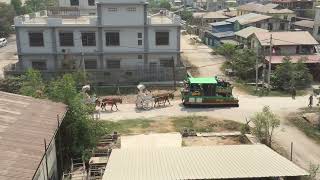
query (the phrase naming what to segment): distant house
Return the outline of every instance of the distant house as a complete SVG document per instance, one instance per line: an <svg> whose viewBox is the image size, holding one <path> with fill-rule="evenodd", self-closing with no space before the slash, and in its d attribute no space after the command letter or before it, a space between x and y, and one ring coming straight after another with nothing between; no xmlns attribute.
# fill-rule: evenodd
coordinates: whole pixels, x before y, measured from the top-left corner
<svg viewBox="0 0 320 180"><path fill-rule="evenodd" d="M280 5L276 4L270 4L272 3L266 4L250 3L239 6L237 9L237 14L238 16L250 13L254 13L267 15L272 17L274 18L278 18L287 21L294 21L295 16L296 18L295 12L291 10L286 8L282 8Z"/></svg>
<svg viewBox="0 0 320 180"><path fill-rule="evenodd" d="M233 24L229 22L223 21L221 22L212 23L208 24L211 26L212 29L210 30L214 33L222 32L233 31Z"/></svg>
<svg viewBox="0 0 320 180"><path fill-rule="evenodd" d="M207 45L216 47L224 43L228 40L227 42L230 43L232 42L232 44L236 43L236 44L238 43L234 41L233 40L235 36L234 31L219 32L215 33L208 31L206 31L205 34L204 40ZM230 41L231 39L232 41Z"/></svg>
<svg viewBox="0 0 320 180"><path fill-rule="evenodd" d="M296 30L308 31L311 34L313 34L314 25L314 21L308 20L303 20L299 21L296 21L294 24L295 31Z"/></svg>
<svg viewBox="0 0 320 180"><path fill-rule="evenodd" d="M107 164L102 180L173 180L177 179L184 180L202 180L207 179L216 180L223 179L230 180L232 179L247 180L283 179L288 180L299 180L304 176L308 176L307 172L271 149L264 145L222 145L218 146L204 146L182 147L150 148L129 148L113 149Z"/></svg>
<svg viewBox="0 0 320 180"><path fill-rule="evenodd" d="M200 24L202 25L210 23L223 21L229 18L230 17L226 16L221 12L196 12L194 13L193 14L193 24Z"/></svg>
<svg viewBox="0 0 320 180"><path fill-rule="evenodd" d="M251 46L251 37L252 37L251 35L258 32L268 32L268 30L255 27L251 26L249 27L248 27L239 31L235 32L235 38L239 43L244 45L244 47L246 47L250 48Z"/></svg>
<svg viewBox="0 0 320 180"><path fill-rule="evenodd" d="M230 22L234 24L234 31L238 31L247 27L252 26L259 28L266 29L270 31L285 31L289 29L289 25L288 21L284 21L277 18L272 18L271 16L263 15L264 14L248 13L250 14L246 14L225 20L228 22Z"/></svg>
<svg viewBox="0 0 320 180"><path fill-rule="evenodd" d="M272 3L278 4L285 8L287 8L296 11L297 15L300 16L304 16L305 10L309 9L313 9L314 5L316 1L316 0L283 0L271 0Z"/></svg>
<svg viewBox="0 0 320 180"><path fill-rule="evenodd" d="M320 55L315 53L315 47L318 43L312 36L309 32L305 31L296 31L292 32L257 32L252 35L251 44L251 48L260 56L265 57L265 61L269 63L270 57L270 38L272 34L272 46L273 50L271 60L271 65L281 64L284 57L289 56L294 63L301 59L305 59L304 63L313 65L320 63Z"/></svg>
<svg viewBox="0 0 320 180"><path fill-rule="evenodd" d="M56 142L57 134L58 129L62 122L67 109L66 105L60 103L56 103L46 100L42 100L20 95L2 92L0 90L0 97L1 101L0 106L0 164L1 168L0 175L0 180L56 180L60 179L58 172L58 164L60 164L57 155L62 156L59 152L59 146Z"/></svg>

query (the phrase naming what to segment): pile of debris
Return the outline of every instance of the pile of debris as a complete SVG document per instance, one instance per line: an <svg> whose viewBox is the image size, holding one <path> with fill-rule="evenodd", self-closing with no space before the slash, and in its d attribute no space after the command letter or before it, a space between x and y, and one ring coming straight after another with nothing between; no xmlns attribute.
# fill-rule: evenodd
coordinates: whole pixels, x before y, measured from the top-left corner
<svg viewBox="0 0 320 180"><path fill-rule="evenodd" d="M108 134L104 136L101 137L98 142L96 147L92 149L91 154L92 155L88 163L87 167L83 159L72 159L71 162L71 167L70 172L63 175L63 180L101 180L111 153L113 148L118 148L118 142L119 136L117 132L112 133L114 134Z"/></svg>

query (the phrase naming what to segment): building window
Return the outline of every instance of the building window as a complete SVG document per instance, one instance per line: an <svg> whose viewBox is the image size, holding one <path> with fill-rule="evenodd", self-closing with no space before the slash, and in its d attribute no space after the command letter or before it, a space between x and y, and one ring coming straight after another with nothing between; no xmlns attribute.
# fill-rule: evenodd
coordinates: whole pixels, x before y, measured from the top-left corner
<svg viewBox="0 0 320 180"><path fill-rule="evenodd" d="M85 69L97 69L97 61L95 60L85 60L84 64L85 62Z"/></svg>
<svg viewBox="0 0 320 180"><path fill-rule="evenodd" d="M284 15L284 20L287 20L288 18L288 16L286 15Z"/></svg>
<svg viewBox="0 0 320 180"><path fill-rule="evenodd" d="M257 23L256 26L257 28L261 28L261 24L259 23Z"/></svg>
<svg viewBox="0 0 320 180"><path fill-rule="evenodd" d="M32 47L39 47L44 46L44 44L43 33L41 32L33 32L31 33L30 31L29 36L29 45Z"/></svg>
<svg viewBox="0 0 320 180"><path fill-rule="evenodd" d="M142 33L138 33L138 38L142 38Z"/></svg>
<svg viewBox="0 0 320 180"><path fill-rule="evenodd" d="M320 26L318 26L317 34L319 35L320 33Z"/></svg>
<svg viewBox="0 0 320 180"><path fill-rule="evenodd" d="M138 59L142 59L144 57L142 55L138 55Z"/></svg>
<svg viewBox="0 0 320 180"><path fill-rule="evenodd" d="M169 32L156 32L156 45L169 45Z"/></svg>
<svg viewBox="0 0 320 180"><path fill-rule="evenodd" d="M116 8L108 8L108 11L111 12L117 12L119 10Z"/></svg>
<svg viewBox="0 0 320 180"><path fill-rule="evenodd" d="M142 45L142 40L138 40L138 44L139 46Z"/></svg>
<svg viewBox="0 0 320 180"><path fill-rule="evenodd" d="M136 8L134 7L129 7L128 6L127 11L132 12L136 11Z"/></svg>
<svg viewBox="0 0 320 180"><path fill-rule="evenodd" d="M60 42L60 46L72 46L74 45L73 36L73 32L60 32L59 35Z"/></svg>
<svg viewBox="0 0 320 180"><path fill-rule="evenodd" d="M94 6L95 4L95 0L88 0L88 5L90 6Z"/></svg>
<svg viewBox="0 0 320 180"><path fill-rule="evenodd" d="M269 31L273 30L273 24L272 23L268 23L268 30L271 30Z"/></svg>
<svg viewBox="0 0 320 180"><path fill-rule="evenodd" d="M70 5L73 6L79 6L79 0L70 0Z"/></svg>
<svg viewBox="0 0 320 180"><path fill-rule="evenodd" d="M32 64L32 68L36 70L47 70L47 66L46 62L42 61L33 61Z"/></svg>
<svg viewBox="0 0 320 180"><path fill-rule="evenodd" d="M280 23L280 30L285 30L285 23Z"/></svg>
<svg viewBox="0 0 320 180"><path fill-rule="evenodd" d="M172 59L160 59L160 67L173 67L173 63Z"/></svg>
<svg viewBox="0 0 320 180"><path fill-rule="evenodd" d="M85 46L96 46L96 36L95 32L86 32L88 33L83 33L81 34L82 40L82 45Z"/></svg>
<svg viewBox="0 0 320 180"><path fill-rule="evenodd" d="M120 60L107 60L107 68L114 69L120 69Z"/></svg>
<svg viewBox="0 0 320 180"><path fill-rule="evenodd" d="M106 34L105 32L106 38L106 46L118 46L120 45L119 32L107 32Z"/></svg>

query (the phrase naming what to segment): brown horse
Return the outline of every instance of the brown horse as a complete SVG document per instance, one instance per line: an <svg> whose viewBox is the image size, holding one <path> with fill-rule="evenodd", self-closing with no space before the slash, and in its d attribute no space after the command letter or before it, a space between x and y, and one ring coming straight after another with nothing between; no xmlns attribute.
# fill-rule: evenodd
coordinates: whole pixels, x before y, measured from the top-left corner
<svg viewBox="0 0 320 180"><path fill-rule="evenodd" d="M154 100L154 107L155 107L157 103L159 105L157 106L163 105L164 107L167 101L171 106L169 99L173 100L174 98L174 94L172 93L163 93L165 94L161 94L155 95L153 96Z"/></svg>
<svg viewBox="0 0 320 180"><path fill-rule="evenodd" d="M118 103L122 104L122 98L114 97L108 97L106 98L105 98L100 101L101 100L96 100L96 105L101 107L101 111L102 110L106 111L106 106L109 105L111 106L111 111L114 111L113 108L115 105L116 109L115 111L118 111L119 110L117 106L117 102Z"/></svg>

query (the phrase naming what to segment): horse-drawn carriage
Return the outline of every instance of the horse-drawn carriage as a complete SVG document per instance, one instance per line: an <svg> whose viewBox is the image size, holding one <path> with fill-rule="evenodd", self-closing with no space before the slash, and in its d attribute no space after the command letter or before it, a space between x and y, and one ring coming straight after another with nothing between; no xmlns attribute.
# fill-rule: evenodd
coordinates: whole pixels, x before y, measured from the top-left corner
<svg viewBox="0 0 320 180"><path fill-rule="evenodd" d="M161 105L165 106L166 102L167 102L170 104L169 98L173 99L174 97L173 93L165 93L154 95L152 95L150 91L149 92L143 84L139 84L137 87L138 91L139 90L136 100L136 107L139 109L149 110L156 106L156 105L160 106Z"/></svg>

